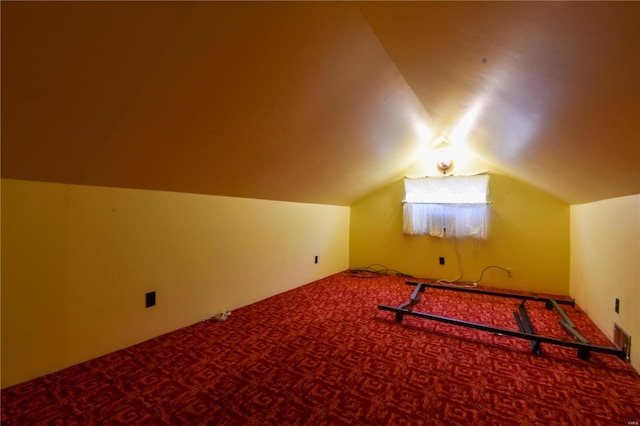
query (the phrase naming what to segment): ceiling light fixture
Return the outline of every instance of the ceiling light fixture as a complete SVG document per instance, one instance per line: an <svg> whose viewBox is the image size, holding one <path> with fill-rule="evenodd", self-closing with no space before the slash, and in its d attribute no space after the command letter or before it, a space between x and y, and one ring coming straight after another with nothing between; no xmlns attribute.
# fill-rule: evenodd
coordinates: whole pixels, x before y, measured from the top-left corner
<svg viewBox="0 0 640 426"><path fill-rule="evenodd" d="M445 174L453 168L454 163L452 157L452 153L451 146L448 140L444 136L438 140L434 147L434 150L436 162L436 166L438 170Z"/></svg>

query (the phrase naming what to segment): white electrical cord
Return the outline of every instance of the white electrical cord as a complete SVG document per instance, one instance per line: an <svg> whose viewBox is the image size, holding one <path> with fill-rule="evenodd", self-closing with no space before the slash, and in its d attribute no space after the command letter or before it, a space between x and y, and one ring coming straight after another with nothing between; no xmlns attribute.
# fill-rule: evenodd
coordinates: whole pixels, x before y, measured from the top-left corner
<svg viewBox="0 0 640 426"><path fill-rule="evenodd" d="M457 243L457 239L454 239L454 246L456 255L458 260L459 268L459 273L458 277L452 280L448 280L442 279L434 281L438 284L447 286L464 287L477 287L482 280L485 272L489 269L494 268L499 269L505 272L511 277L511 269L502 267L497 265L490 265L484 268L481 272L480 276L477 280L473 281L459 281L463 275L463 268L461 258L459 252Z"/></svg>
<svg viewBox="0 0 640 426"><path fill-rule="evenodd" d="M489 265L483 269L479 278L475 282L476 286L482 279L485 271L489 269L494 268L499 269L507 273L507 274L510 278L512 272L510 268L506 268L496 265Z"/></svg>
<svg viewBox="0 0 640 426"><path fill-rule="evenodd" d="M459 281L463 275L463 271L462 262L460 257L458 248L457 239L454 238L454 244L455 252L457 257L459 268L459 275L455 279L451 280L442 279L440 280L436 280L436 284L447 285L456 285ZM477 285L463 285L466 283L460 283L464 286L475 287Z"/></svg>

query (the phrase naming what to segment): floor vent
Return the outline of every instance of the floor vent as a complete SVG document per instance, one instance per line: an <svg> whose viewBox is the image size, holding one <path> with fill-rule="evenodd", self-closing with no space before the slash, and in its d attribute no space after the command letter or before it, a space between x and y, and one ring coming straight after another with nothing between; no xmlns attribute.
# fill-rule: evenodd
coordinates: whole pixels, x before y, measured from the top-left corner
<svg viewBox="0 0 640 426"><path fill-rule="evenodd" d="M627 361L631 360L630 359L630 346L631 338L628 333L625 332L618 324L614 323L614 327L613 340L614 343L618 348L623 349L626 354Z"/></svg>

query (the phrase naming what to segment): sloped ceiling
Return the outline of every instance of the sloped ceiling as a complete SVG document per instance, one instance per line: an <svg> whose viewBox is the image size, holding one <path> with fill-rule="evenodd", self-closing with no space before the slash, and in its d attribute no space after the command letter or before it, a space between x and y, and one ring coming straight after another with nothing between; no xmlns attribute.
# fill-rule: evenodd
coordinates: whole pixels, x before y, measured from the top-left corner
<svg viewBox="0 0 640 426"><path fill-rule="evenodd" d="M471 154L572 204L640 193L640 3L542 3L374 2L368 3L130 2L2 2L2 177L79 184L163 190L316 203L347 205L400 175L438 135L465 140Z"/></svg>

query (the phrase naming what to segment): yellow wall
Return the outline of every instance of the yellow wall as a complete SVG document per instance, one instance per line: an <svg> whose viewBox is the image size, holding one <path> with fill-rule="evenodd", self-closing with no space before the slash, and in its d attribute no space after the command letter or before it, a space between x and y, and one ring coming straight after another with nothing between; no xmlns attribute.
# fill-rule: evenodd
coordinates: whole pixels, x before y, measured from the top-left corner
<svg viewBox="0 0 640 426"><path fill-rule="evenodd" d="M614 322L619 324L624 330L632 336L631 363L640 372L640 195L634 195L585 204L571 206L571 268L570 291L578 304L609 338L613 338ZM620 310L617 315L614 310L615 298L620 299Z"/></svg>
<svg viewBox="0 0 640 426"><path fill-rule="evenodd" d="M531 186L502 174L492 173L489 180L490 200L491 199L488 240L461 239L457 242L463 269L463 280L474 281L478 279L483 268L489 265L496 265L513 269L512 277L497 269L490 269L485 273L482 285L567 295L569 291L569 249L570 245L569 226L569 205ZM454 240L425 236L410 236L402 234L402 207L401 202L404 198L404 183L402 178L359 200L351 208L350 249L350 267L354 268L375 263L418 277L445 279L455 279L459 272ZM440 256L445 256L445 265L441 266L438 261Z"/></svg>
<svg viewBox="0 0 640 426"><path fill-rule="evenodd" d="M176 193L68 185L2 179L2 388L111 352L199 321L224 310L232 310L348 268L349 207L343 207ZM145 309L145 292L157 291L157 306ZM313 263L317 254L320 263Z"/></svg>

